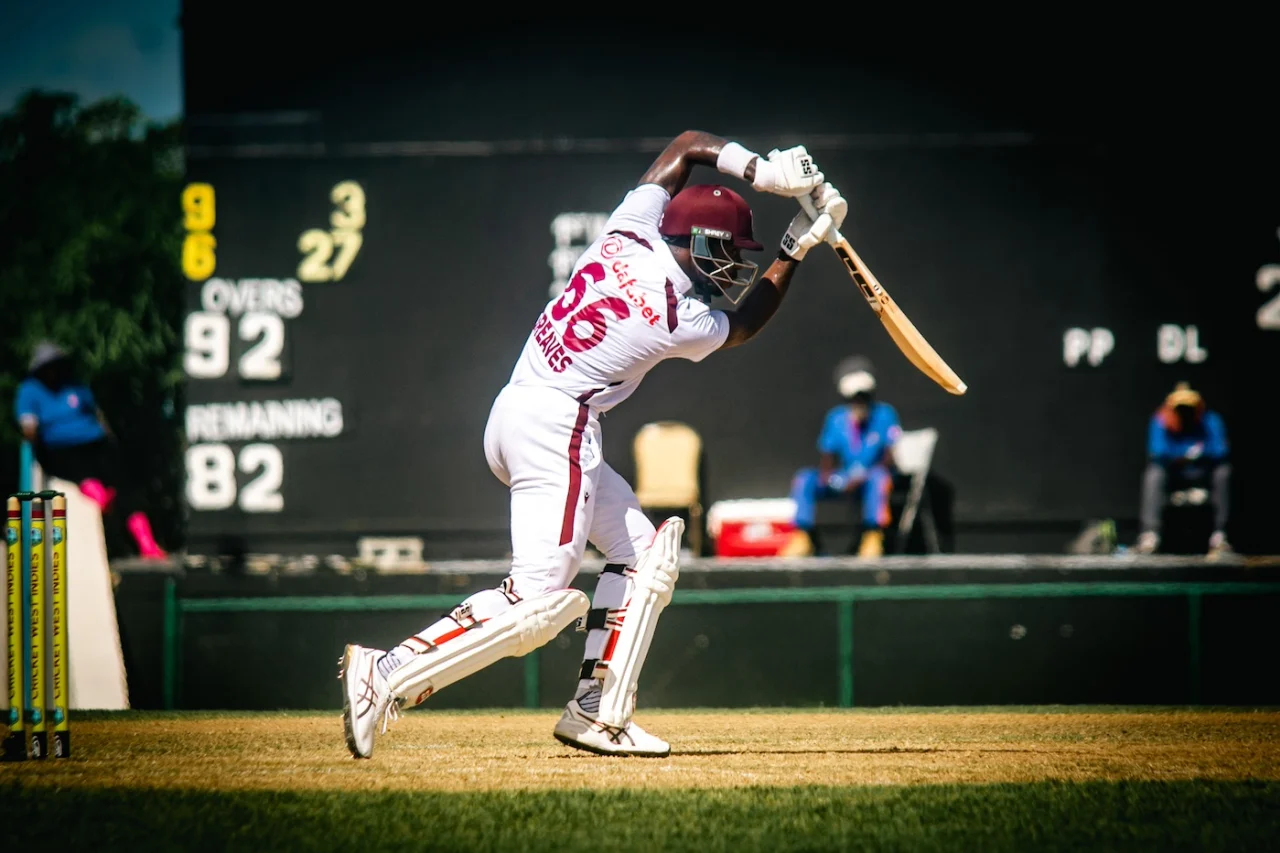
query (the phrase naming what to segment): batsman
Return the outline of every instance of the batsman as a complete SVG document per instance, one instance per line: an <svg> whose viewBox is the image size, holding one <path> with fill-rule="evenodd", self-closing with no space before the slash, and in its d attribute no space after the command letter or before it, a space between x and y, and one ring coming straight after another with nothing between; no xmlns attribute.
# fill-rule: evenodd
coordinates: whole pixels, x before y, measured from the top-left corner
<svg viewBox="0 0 1280 853"><path fill-rule="evenodd" d="M825 178L803 145L760 156L736 142L697 130L674 137L612 213L598 237L581 255L567 288L540 312L507 383L493 401L483 440L488 466L510 492L512 564L509 575L495 588L477 591L438 621L386 651L349 644L340 660L346 743L355 758L371 758L377 729L384 733L400 712L498 660L531 653L574 623L587 634L578 685L552 733L567 746L599 754L666 757L671 747L635 723L637 684L658 622L678 580L683 521L674 516L655 528L642 511L630 485L603 460L600 416L628 398L652 368L669 357L699 362L717 350L738 346L755 337L778 311L803 257L843 223L848 203ZM776 257L756 283L759 266L743 254L765 249L754 237L752 210L742 196L726 185L685 185L696 165L714 168L763 192L812 203L813 218L801 208L782 237ZM572 587L588 541L606 557L591 599ZM733 308L718 311L710 306L721 297Z"/></svg>

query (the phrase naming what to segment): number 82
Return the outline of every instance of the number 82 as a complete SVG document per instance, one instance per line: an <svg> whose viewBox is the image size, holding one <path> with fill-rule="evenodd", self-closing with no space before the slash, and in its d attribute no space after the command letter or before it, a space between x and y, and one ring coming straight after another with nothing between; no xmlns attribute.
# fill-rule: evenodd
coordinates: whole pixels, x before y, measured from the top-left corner
<svg viewBox="0 0 1280 853"><path fill-rule="evenodd" d="M283 497L279 492L283 479L283 455L276 445L261 443L249 444L241 449L237 463L236 455L228 445L220 443L203 443L191 446L186 452L187 483L186 494L190 507L197 511L215 511L228 509L237 503L236 470L254 476L238 491L238 505L241 510L248 513L280 512L283 508Z"/></svg>

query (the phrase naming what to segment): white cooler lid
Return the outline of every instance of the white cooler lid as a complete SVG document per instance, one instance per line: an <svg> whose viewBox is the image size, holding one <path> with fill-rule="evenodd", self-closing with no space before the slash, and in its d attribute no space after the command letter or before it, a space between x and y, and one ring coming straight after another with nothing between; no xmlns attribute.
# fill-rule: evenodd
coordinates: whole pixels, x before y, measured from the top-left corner
<svg viewBox="0 0 1280 853"><path fill-rule="evenodd" d="M707 513L707 524L708 534L714 538L718 536L722 524L727 521L732 522L744 521L785 522L793 521L795 516L795 502L790 498L776 498L741 499L718 501L711 505Z"/></svg>

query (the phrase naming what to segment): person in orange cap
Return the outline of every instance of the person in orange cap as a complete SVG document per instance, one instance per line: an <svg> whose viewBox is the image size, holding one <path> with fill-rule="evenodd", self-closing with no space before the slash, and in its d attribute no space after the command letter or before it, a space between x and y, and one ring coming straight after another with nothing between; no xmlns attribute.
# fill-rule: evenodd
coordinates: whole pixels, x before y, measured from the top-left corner
<svg viewBox="0 0 1280 853"><path fill-rule="evenodd" d="M1209 541L1208 555L1216 556L1229 552L1230 547L1225 534L1229 508L1228 494L1231 470L1228 461L1228 439L1224 422L1220 415L1208 408L1201 394L1185 382L1180 382L1150 418L1148 436L1148 463L1143 480L1140 517L1141 530L1136 549L1139 553L1152 554L1159 548L1161 511L1171 492L1198 490L1210 498L1214 507L1214 529Z"/></svg>

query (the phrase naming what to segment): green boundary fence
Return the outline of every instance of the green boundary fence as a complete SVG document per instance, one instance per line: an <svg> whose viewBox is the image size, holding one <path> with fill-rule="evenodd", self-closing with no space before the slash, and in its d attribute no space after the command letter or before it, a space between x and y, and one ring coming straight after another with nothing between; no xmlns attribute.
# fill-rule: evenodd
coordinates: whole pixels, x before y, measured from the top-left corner
<svg viewBox="0 0 1280 853"><path fill-rule="evenodd" d="M974 600L1007 598L1122 597L1155 597L1186 596L1188 607L1188 672L1192 701L1198 701L1200 684L1201 602L1205 595L1280 594L1280 584L1240 582L1201 583L1187 582L1064 582L1058 583L919 585L894 587L846 586L803 588L757 588L675 591L671 605L710 605L812 603L834 603L837 623L839 707L854 707L854 634L855 604L860 601L913 600ZM176 580L169 578L166 583L163 626L163 699L166 710L175 708L182 677L181 654L186 613L249 612L279 613L423 610L454 607L462 598L457 595L310 596L281 597L179 598ZM540 678L537 654L524 657L524 706L537 708Z"/></svg>

